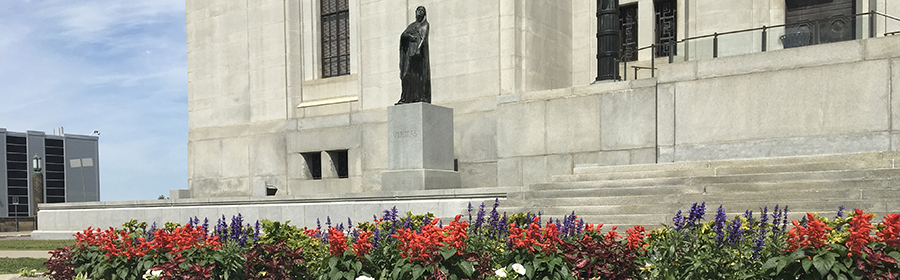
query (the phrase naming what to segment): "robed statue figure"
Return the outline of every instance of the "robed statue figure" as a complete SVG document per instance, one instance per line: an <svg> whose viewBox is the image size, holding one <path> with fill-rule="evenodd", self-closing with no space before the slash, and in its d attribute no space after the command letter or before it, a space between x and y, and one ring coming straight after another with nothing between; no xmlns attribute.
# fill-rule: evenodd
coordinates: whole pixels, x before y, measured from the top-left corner
<svg viewBox="0 0 900 280"><path fill-rule="evenodd" d="M416 21L410 24L401 35L399 50L400 56L400 76L402 83L402 91L400 99L395 105L406 103L424 102L431 103L431 89L428 36L429 30L429 24L426 19L426 10L422 5L416 8Z"/></svg>

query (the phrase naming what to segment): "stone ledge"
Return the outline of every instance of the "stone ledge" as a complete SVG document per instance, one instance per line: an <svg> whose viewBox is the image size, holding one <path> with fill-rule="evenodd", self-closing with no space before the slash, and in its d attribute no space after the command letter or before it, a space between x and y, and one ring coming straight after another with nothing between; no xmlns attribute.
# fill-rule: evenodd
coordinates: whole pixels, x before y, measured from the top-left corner
<svg viewBox="0 0 900 280"><path fill-rule="evenodd" d="M354 193L266 197L236 197L180 199L95 202L40 204L38 209L47 210L102 209L127 208L134 208L200 206L243 205L316 203L343 202L383 201L395 201L433 199L478 198L487 198L506 197L507 193L519 191L521 187L493 187L489 188L443 189L411 191L386 191L374 193Z"/></svg>

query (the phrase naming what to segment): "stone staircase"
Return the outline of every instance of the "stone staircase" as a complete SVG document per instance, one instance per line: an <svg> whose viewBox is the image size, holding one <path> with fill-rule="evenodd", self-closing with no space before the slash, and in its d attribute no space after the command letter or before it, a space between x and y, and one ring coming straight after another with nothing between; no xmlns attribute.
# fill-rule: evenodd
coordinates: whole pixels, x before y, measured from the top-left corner
<svg viewBox="0 0 900 280"><path fill-rule="evenodd" d="M663 223L670 224L676 210L687 212L693 202L707 202L707 220L713 218L719 205L723 205L730 218L749 209L757 216L768 205L770 214L775 205L789 205L792 219L798 219L806 212L816 212L824 216L833 216L840 205L848 209L859 208L879 214L873 222L879 222L885 213L900 212L900 152L873 152L868 153L768 158L614 166L580 165L575 167L572 175L555 176L552 182L527 186L520 192L509 193L506 201L501 203L501 212L541 212L544 217L562 218L573 211L587 222L623 227L642 225L649 228L658 227Z"/></svg>

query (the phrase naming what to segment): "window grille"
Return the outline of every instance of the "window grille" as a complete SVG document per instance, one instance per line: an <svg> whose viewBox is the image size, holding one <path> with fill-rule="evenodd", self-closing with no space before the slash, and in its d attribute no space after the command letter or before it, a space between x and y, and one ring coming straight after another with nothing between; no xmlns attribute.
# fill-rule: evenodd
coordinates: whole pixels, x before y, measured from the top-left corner
<svg viewBox="0 0 900 280"><path fill-rule="evenodd" d="M345 75L349 74L349 7L348 0L321 0L321 32L322 54L322 74L323 78Z"/></svg>
<svg viewBox="0 0 900 280"><path fill-rule="evenodd" d="M670 53L677 54L675 46L669 43L677 41L677 19L676 0L663 0L661 1L656 1L654 4L656 20L656 38L655 43L660 46L655 49L656 57L668 56Z"/></svg>
<svg viewBox="0 0 900 280"><path fill-rule="evenodd" d="M637 56L638 41L637 36L638 27L637 14L638 5L634 5L620 6L621 36L620 36L622 44L621 43L620 53L624 61L636 61L638 57Z"/></svg>

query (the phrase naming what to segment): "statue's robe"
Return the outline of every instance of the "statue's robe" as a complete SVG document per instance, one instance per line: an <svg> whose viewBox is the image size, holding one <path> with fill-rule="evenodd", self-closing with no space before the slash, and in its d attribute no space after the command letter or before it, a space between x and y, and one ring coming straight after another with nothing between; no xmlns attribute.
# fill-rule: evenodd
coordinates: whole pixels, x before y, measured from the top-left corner
<svg viewBox="0 0 900 280"><path fill-rule="evenodd" d="M400 76L402 83L402 90L401 97L397 104L422 102L431 103L431 87L428 34L429 32L429 24L424 16L422 20L411 23L401 35L400 44Z"/></svg>

